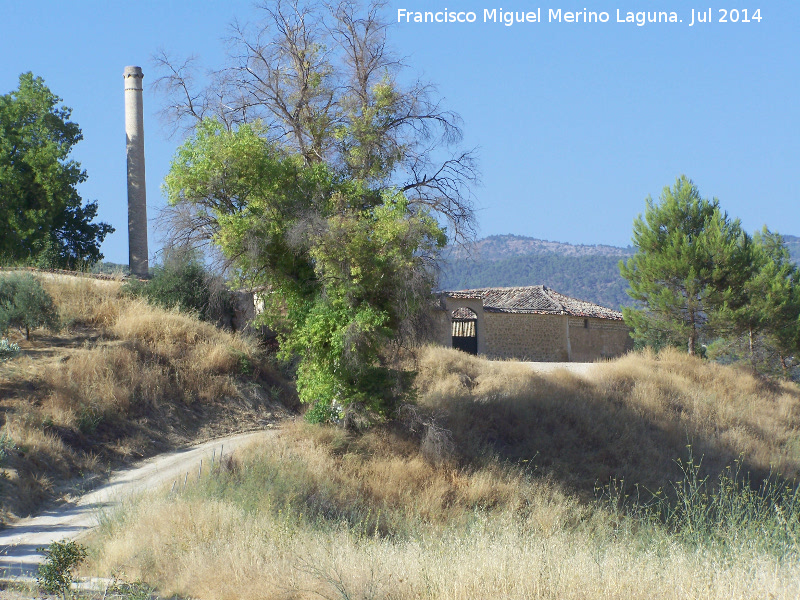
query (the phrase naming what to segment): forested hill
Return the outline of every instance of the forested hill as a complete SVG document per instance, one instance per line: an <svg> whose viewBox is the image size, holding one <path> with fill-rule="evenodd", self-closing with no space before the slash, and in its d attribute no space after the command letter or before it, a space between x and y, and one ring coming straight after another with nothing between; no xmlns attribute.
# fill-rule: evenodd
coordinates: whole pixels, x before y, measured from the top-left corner
<svg viewBox="0 0 800 600"><path fill-rule="evenodd" d="M470 256L482 261L493 261L508 258L514 256L526 256L536 254L554 254L573 257L590 256L601 256L621 258L633 254L634 250L631 246L624 248L606 245L588 245L557 242L515 235L495 235L478 240L467 249L461 248L451 250L451 256L458 259Z"/></svg>
<svg viewBox="0 0 800 600"><path fill-rule="evenodd" d="M545 285L559 292L579 299L591 301L608 307L617 308L631 303L630 297L626 294L627 284L619 274L618 262L633 254L634 249L602 245L576 245L512 235L497 235L478 240L468 249L453 249L447 252L440 280L440 289L453 290L483 287L504 287L534 285Z"/></svg>
<svg viewBox="0 0 800 600"><path fill-rule="evenodd" d="M796 264L800 264L800 237L789 235L783 235L784 241L789 250L791 254L792 259Z"/></svg>
<svg viewBox="0 0 800 600"><path fill-rule="evenodd" d="M627 283L619 274L618 263L634 253L634 249L600 245L575 245L513 235L497 235L478 240L469 250L456 249L447 251L439 285L440 289L455 290L484 287L505 287L543 284L563 294L616 309L633 303L626 292ZM800 237L785 235L784 240L795 262L800 263Z"/></svg>

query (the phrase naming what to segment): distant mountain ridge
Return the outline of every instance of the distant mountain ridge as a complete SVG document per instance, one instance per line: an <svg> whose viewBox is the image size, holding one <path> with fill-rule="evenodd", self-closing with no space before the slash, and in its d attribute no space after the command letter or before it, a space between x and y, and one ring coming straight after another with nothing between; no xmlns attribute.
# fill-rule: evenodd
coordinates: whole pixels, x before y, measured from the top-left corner
<svg viewBox="0 0 800 600"><path fill-rule="evenodd" d="M452 250L452 257L457 259L466 258L470 256L482 260L497 260L511 256L551 253L567 256L606 256L623 257L633 254L635 250L631 247L624 248L607 245L594 245L574 244L544 240L522 236L510 235L492 235L477 241L467 249L461 248Z"/></svg>
<svg viewBox="0 0 800 600"><path fill-rule="evenodd" d="M792 259L796 264L800 265L800 237L789 235L783 235L784 241L790 252Z"/></svg>
<svg viewBox="0 0 800 600"><path fill-rule="evenodd" d="M619 262L634 254L636 250L630 246L625 248L607 245L587 245L556 242L516 235L494 235L477 241L468 248L450 248L445 251L439 289L454 290L488 287L510 287L534 285L544 285L566 295L616 309L633 304L627 293L628 283L619 275ZM784 240L794 261L800 265L800 237L784 234Z"/></svg>

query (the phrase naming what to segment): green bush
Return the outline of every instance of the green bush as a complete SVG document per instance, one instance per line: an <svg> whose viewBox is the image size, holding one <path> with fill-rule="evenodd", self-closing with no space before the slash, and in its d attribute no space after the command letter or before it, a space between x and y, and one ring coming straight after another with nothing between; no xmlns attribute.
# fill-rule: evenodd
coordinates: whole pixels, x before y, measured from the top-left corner
<svg viewBox="0 0 800 600"><path fill-rule="evenodd" d="M54 331L59 329L59 319L53 298L46 292L39 281L29 274L11 274L0 278L0 331L7 332L9 327L16 327L25 331L26 339L30 340L30 330L43 326Z"/></svg>
<svg viewBox="0 0 800 600"><path fill-rule="evenodd" d="M126 600L149 600L154 597L155 588L146 583L139 581L131 583L114 581L114 583L107 591L117 597Z"/></svg>
<svg viewBox="0 0 800 600"><path fill-rule="evenodd" d="M85 547L73 541L63 540L59 542L53 542L46 548L37 549L44 553L45 561L38 567L37 583L44 592L55 594L60 594L65 600L70 597L70 589L73 582L73 570L83 562L88 554Z"/></svg>
<svg viewBox="0 0 800 600"><path fill-rule="evenodd" d="M90 435L95 433L102 422L104 417L102 413L94 406L89 405L85 405L80 408L78 416L78 430L85 435Z"/></svg>
<svg viewBox="0 0 800 600"><path fill-rule="evenodd" d="M4 338L0 339L0 362L13 358L19 354L20 350L19 345L15 344Z"/></svg>
<svg viewBox="0 0 800 600"><path fill-rule="evenodd" d="M174 248L165 251L162 263L154 268L153 275L149 281L131 281L122 288L128 294L144 298L152 304L170 309L176 307L182 311L195 312L202 320L228 325L233 317L235 306L235 300L233 294L226 286L222 278L210 272L203 263L197 253L187 249Z"/></svg>
<svg viewBox="0 0 800 600"><path fill-rule="evenodd" d="M6 431L0 435L0 467L3 467L8 456L9 452L13 451L16 447L12 439Z"/></svg>

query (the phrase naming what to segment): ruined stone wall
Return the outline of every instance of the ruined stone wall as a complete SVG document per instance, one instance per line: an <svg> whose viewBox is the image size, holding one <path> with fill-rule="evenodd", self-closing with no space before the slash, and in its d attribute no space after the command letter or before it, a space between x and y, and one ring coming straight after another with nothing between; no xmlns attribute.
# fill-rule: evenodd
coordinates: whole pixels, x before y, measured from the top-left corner
<svg viewBox="0 0 800 600"><path fill-rule="evenodd" d="M437 344L447 347L452 347L452 338L451 321L446 310L436 310L432 312L432 322L431 341Z"/></svg>
<svg viewBox="0 0 800 600"><path fill-rule="evenodd" d="M591 362L599 359L616 357L633 348L633 342L629 335L629 328L621 321L615 321L606 319L569 317L569 336L572 362Z"/></svg>
<svg viewBox="0 0 800 600"><path fill-rule="evenodd" d="M512 358L528 361L542 361L555 362L568 361L566 321L568 317L560 315L550 315L503 313L493 313L485 312L484 316L486 343L486 354L488 358Z"/></svg>

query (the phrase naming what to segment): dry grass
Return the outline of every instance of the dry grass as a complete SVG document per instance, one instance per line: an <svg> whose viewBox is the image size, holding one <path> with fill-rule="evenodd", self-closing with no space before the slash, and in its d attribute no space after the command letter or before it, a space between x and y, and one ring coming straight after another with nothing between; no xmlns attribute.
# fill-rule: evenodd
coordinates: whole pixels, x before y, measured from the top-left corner
<svg viewBox="0 0 800 600"><path fill-rule="evenodd" d="M684 452L687 439L703 450L709 472L744 453L745 467L761 471L777 465L786 473L797 473L798 388L791 384L779 384L673 353L633 355L607 365L587 379L560 372L542 376L517 363L494 363L433 347L419 355L417 423L437 423L452 431L453 454L440 456L424 451L427 438L424 427L415 434L395 423L354 435L335 428L286 425L280 436L242 453L218 474L204 478L180 494L144 497L107 519L92 541L93 555L88 570L94 574L123 573L130 579L144 578L165 593L210 599L249 598L559 598L700 598L705 599L796 598L800 592L799 514L766 509L771 523L793 520L771 546L761 541L769 535L761 520L731 531L723 522L709 523L712 535L683 535L680 523L663 524L618 510L619 488L607 488L603 501L591 493L596 483L623 476L630 483L662 485L682 473L675 461Z"/></svg>
<svg viewBox="0 0 800 600"><path fill-rule="evenodd" d="M346 522L351 526L390 536L411 536L422 523L427 527L444 528L467 524L475 511L506 510L528 514L534 507L549 506L562 512L548 518L548 522L575 519L582 511L556 485L528 486L529 474L525 470L494 464L479 469L458 466L452 463L432 463L421 454L415 441L398 429L379 429L363 435L351 436L337 428L309 426L302 424L286 425L279 441L245 456L246 475L236 469L227 477L213 483L206 493L234 500L249 510L258 510L267 495L272 507L300 511L309 518L328 523ZM268 491L263 490L264 480L271 482Z"/></svg>
<svg viewBox="0 0 800 600"><path fill-rule="evenodd" d="M256 384L268 390L279 382L253 342L176 311L166 311L120 295L120 283L80 277L42 276L42 283L54 298L64 329L57 334L39 330L30 342L18 339L24 355L0 365L0 401L3 442L0 489L4 519L27 514L63 491L67 482L102 472L108 464L152 454L198 438L234 430L263 417L272 403L244 399L242 387Z"/></svg>
<svg viewBox="0 0 800 600"><path fill-rule="evenodd" d="M163 594L176 593L203 599L334 598L425 598L469 600L476 598L560 599L613 598L623 600L646 599L792 599L800 592L795 563L779 564L745 550L721 560L712 554L688 552L665 541L645 551L632 539L602 540L585 532L559 529L549 534L538 534L524 523L505 517L476 519L469 531L449 530L436 535L398 542L344 527L320 531L288 518L255 517L227 503L180 500L149 500L133 509L128 518L136 522L122 529L105 547L101 564L121 565L127 578L143 577L159 586Z"/></svg>
<svg viewBox="0 0 800 600"><path fill-rule="evenodd" d="M168 364L175 375L175 394L180 394L186 402L196 399L205 400L234 396L237 392L232 376L238 374L243 366L242 360L257 368L256 350L251 342L239 336L223 331L208 323L201 322L191 315L175 311L167 311L155 308L140 300L131 300L128 309L116 321L110 331L120 339L136 340L138 352L163 364Z"/></svg>
<svg viewBox="0 0 800 600"><path fill-rule="evenodd" d="M658 354L633 354L600 366L587 378L562 371L547 375L534 373L522 363L486 361L442 348L428 348L419 356L420 403L432 412L453 432L460 453L471 460L493 457L514 462L533 460L539 467L559 477L578 491L591 491L596 483L614 478L640 484L654 490L681 476L675 459L686 458L690 444L695 458L703 457L705 472L715 474L741 456L747 469L758 479L773 470L791 479L800 476L800 389L796 384L771 381L740 370L709 363L672 350Z"/></svg>
<svg viewBox="0 0 800 600"><path fill-rule="evenodd" d="M395 462L385 444L401 441L388 435L348 439L336 430L287 427L281 437L245 451L226 471L198 482L183 494L151 496L134 501L108 520L90 542L93 551L87 574L123 573L128 580L143 579L158 586L161 593L209 599L326 598L458 599L485 598L699 598L706 599L795 598L800 591L798 552L781 558L761 553L744 541L733 548L690 547L674 540L662 528L645 528L597 506L584 505L551 480L534 477L504 465L470 470L426 463L401 445Z"/></svg>
<svg viewBox="0 0 800 600"><path fill-rule="evenodd" d="M100 280L88 277L55 275L40 275L39 278L47 291L54 299L62 322L69 327L82 326L95 326L108 327L116 321L123 303L120 296L121 281Z"/></svg>

